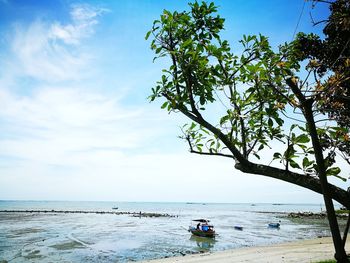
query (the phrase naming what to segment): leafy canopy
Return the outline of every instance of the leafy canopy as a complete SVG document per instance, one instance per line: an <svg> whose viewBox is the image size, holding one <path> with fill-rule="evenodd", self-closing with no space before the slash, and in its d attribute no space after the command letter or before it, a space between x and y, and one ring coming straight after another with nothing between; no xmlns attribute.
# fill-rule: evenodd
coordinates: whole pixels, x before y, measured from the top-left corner
<svg viewBox="0 0 350 263"><path fill-rule="evenodd" d="M270 45L267 37L261 35L257 36L244 35L240 42L243 51L238 56L231 48L228 42L220 38L220 32L224 27L224 19L217 15L217 7L212 3L189 3L190 11L178 12L164 11L159 20L154 21L152 29L146 34L146 39L151 38L151 47L155 54L155 60L164 57L170 60L170 66L164 70L161 78L153 89L150 98L151 102L157 98L166 98L161 108L174 112L181 112L193 121L183 127L183 139L187 140L191 151L200 154L219 155L233 158L237 161L243 163L261 158L261 151L266 148L272 148L277 140L282 143L284 150L279 150L273 155L273 159L278 161L283 165L285 170L296 169L307 175L317 176L318 169L310 142L309 129L304 114L305 103L311 103L317 126L317 133L326 156L325 163L327 174L346 180L341 174L340 168L336 166L335 158L338 153L347 158L347 154L341 146L349 141L349 127L329 120L324 106L326 99L329 95L320 88L322 81L329 82L329 78L323 81L326 66L321 66L314 61L315 54L305 48L304 43L312 41L322 46L321 40L317 36L300 34L294 42L281 45L275 51ZM211 104L215 106L217 119L212 121ZM300 68L303 60L309 60L306 69ZM297 75L306 76L302 81ZM310 76L315 78L310 82Z"/></svg>

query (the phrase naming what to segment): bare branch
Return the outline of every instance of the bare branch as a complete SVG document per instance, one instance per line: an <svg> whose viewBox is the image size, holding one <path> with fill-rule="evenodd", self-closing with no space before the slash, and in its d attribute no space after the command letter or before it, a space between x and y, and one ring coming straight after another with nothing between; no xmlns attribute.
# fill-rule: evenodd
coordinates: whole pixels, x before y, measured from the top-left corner
<svg viewBox="0 0 350 263"><path fill-rule="evenodd" d="M295 121L300 122L304 124L307 123L305 121L294 118L287 115L282 111L280 112L287 118Z"/></svg>
<svg viewBox="0 0 350 263"><path fill-rule="evenodd" d="M205 155L218 156L225 157L229 158L234 159L234 156L232 155L224 154L220 153L208 152L201 152L193 150L190 150L191 153L193 153L201 155Z"/></svg>

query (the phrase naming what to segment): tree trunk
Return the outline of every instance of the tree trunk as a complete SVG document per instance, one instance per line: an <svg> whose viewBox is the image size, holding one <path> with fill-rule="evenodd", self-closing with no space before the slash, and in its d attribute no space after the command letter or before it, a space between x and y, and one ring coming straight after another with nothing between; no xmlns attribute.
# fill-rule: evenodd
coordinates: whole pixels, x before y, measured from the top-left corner
<svg viewBox="0 0 350 263"><path fill-rule="evenodd" d="M349 262L344 248L342 240L338 223L335 212L332 198L330 188L328 183L325 162L323 155L323 151L318 135L314 117L312 108L314 103L313 99L306 99L304 95L300 89L299 89L297 80L293 77L286 80L286 82L298 99L301 104L301 108L306 121L314 150L318 173L319 178L323 194L324 202L326 207L327 215L332 236L333 242L335 249L335 257L337 261L341 263L345 263Z"/></svg>
<svg viewBox="0 0 350 263"><path fill-rule="evenodd" d="M345 246L347 239L347 235L349 230L350 224L350 213L349 211L347 223L344 233L343 238L343 245L345 248Z"/></svg>
<svg viewBox="0 0 350 263"><path fill-rule="evenodd" d="M304 113L307 122L310 135L315 154L316 164L317 162L318 173L321 185L323 191L323 195L325 204L330 228L335 249L335 257L338 262L344 263L349 262L344 248L341 236L340 231L335 212L334 207L329 188L326 171L325 162L323 155L323 151L319 140L316 127L312 110L312 100L308 100L303 103Z"/></svg>

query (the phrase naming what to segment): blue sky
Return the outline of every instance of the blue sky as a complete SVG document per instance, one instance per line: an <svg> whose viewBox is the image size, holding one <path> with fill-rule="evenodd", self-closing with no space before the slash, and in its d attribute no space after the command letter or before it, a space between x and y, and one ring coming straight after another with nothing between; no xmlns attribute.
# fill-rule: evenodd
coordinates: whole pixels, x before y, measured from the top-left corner
<svg viewBox="0 0 350 263"><path fill-rule="evenodd" d="M0 199L63 200L164 201L247 202L322 202L318 195L289 184L254 175L244 175L234 170L232 161L188 154L187 144L176 137L181 133L179 127L186 121L183 117L160 110L161 101L151 104L146 100L151 88L158 79L164 62L152 63L153 55L148 42L144 40L145 34L164 9L181 11L187 9L187 1L148 1L144 0L114 1L68 1L0 0ZM233 47L239 49L238 41L243 34L261 34L268 35L273 46L291 40L304 4L304 0L263 0L216 1L220 15L226 19L223 37L229 40ZM318 32L321 28L312 28L309 13L316 19L327 15L327 6L319 3L316 9L311 10L311 2L307 1L297 31ZM194 189L193 185L199 184L200 188Z"/></svg>

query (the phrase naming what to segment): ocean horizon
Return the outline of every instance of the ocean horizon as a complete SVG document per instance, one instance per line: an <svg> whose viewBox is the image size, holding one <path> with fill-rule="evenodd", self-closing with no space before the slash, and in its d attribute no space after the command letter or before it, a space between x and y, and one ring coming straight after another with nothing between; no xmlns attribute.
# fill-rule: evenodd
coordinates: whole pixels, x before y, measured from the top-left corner
<svg viewBox="0 0 350 263"><path fill-rule="evenodd" d="M303 211L318 212L325 209L319 204L218 203L192 202L124 202L102 201L45 201L1 200L0 205L0 261L23 262L30 260L30 262L121 262L138 261L212 251L218 251L236 248L271 244L330 235L327 225L320 224L296 223L286 217L286 213ZM203 218L209 219L214 226L218 235L215 239L199 238L191 235L187 230L192 219ZM134 215L140 213L156 213L168 216L152 217L139 217ZM272 222L279 222L282 226L278 229L272 229L267 226ZM109 212L105 214L91 213L73 213L74 211ZM243 226L243 231L234 230L236 225ZM68 213L60 213L56 211L65 211ZM121 212L118 215L112 212Z"/></svg>

